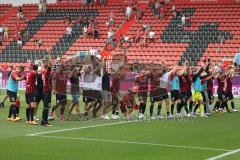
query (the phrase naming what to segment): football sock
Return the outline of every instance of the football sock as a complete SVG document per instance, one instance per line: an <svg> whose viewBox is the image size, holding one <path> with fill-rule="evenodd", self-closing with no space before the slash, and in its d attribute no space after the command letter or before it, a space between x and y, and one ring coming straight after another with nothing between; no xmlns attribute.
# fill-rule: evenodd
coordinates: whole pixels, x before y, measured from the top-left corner
<svg viewBox="0 0 240 160"><path fill-rule="evenodd" d="M173 114L174 110L174 104L171 104L171 114Z"/></svg>
<svg viewBox="0 0 240 160"><path fill-rule="evenodd" d="M153 115L153 113L154 105L151 105L150 108L150 117L154 116Z"/></svg>
<svg viewBox="0 0 240 160"><path fill-rule="evenodd" d="M146 104L143 104L142 109L142 114L144 114L146 109Z"/></svg>
<svg viewBox="0 0 240 160"><path fill-rule="evenodd" d="M177 103L177 113L180 113L181 111L181 106L183 106L179 103Z"/></svg>
<svg viewBox="0 0 240 160"><path fill-rule="evenodd" d="M142 113L143 107L143 103L140 103L139 108L139 113Z"/></svg>
<svg viewBox="0 0 240 160"><path fill-rule="evenodd" d="M217 100L214 106L214 110L219 109L219 106L220 102L218 101Z"/></svg>
<svg viewBox="0 0 240 160"><path fill-rule="evenodd" d="M12 105L10 105L8 118L11 118L12 116Z"/></svg>
<svg viewBox="0 0 240 160"><path fill-rule="evenodd" d="M194 110L194 114L196 112L199 107L199 104L196 104Z"/></svg>
<svg viewBox="0 0 240 160"><path fill-rule="evenodd" d="M12 110L13 118L16 119L16 109L15 105L12 105Z"/></svg>
<svg viewBox="0 0 240 160"><path fill-rule="evenodd" d="M232 109L236 109L235 108L234 102L231 102L231 105Z"/></svg>
<svg viewBox="0 0 240 160"><path fill-rule="evenodd" d="M189 112L188 108L187 103L184 103L184 106L186 114L190 113Z"/></svg>
<svg viewBox="0 0 240 160"><path fill-rule="evenodd" d="M193 106L193 101L190 101L189 106L189 112L192 112Z"/></svg>
<svg viewBox="0 0 240 160"><path fill-rule="evenodd" d="M158 109L157 113L158 117L161 113L162 105L158 105Z"/></svg>
<svg viewBox="0 0 240 160"><path fill-rule="evenodd" d="M16 107L16 114L19 115L19 107Z"/></svg>
<svg viewBox="0 0 240 160"><path fill-rule="evenodd" d="M26 108L26 115L27 121L30 121L30 108Z"/></svg>
<svg viewBox="0 0 240 160"><path fill-rule="evenodd" d="M30 121L34 121L34 112L35 108L30 108Z"/></svg>

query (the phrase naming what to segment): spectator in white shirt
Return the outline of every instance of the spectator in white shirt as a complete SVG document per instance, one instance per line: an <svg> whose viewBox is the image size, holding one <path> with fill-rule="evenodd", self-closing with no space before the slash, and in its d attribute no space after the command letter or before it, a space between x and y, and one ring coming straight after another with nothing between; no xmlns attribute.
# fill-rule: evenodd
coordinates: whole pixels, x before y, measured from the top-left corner
<svg viewBox="0 0 240 160"><path fill-rule="evenodd" d="M43 0L40 0L38 7L38 13L43 13Z"/></svg>
<svg viewBox="0 0 240 160"><path fill-rule="evenodd" d="M2 26L0 26L0 35L2 35L4 30Z"/></svg>
<svg viewBox="0 0 240 160"><path fill-rule="evenodd" d="M72 27L70 26L69 25L66 29L66 33L67 35L71 35L72 33Z"/></svg>
<svg viewBox="0 0 240 160"><path fill-rule="evenodd" d="M176 7L175 4L173 4L172 9L172 11L175 18L177 15L176 11Z"/></svg>
<svg viewBox="0 0 240 160"><path fill-rule="evenodd" d="M186 24L186 18L184 14L183 14L181 18L181 27L184 28Z"/></svg>
<svg viewBox="0 0 240 160"><path fill-rule="evenodd" d="M132 8L129 6L127 6L126 9L126 18L129 22L130 18L132 12Z"/></svg>
<svg viewBox="0 0 240 160"><path fill-rule="evenodd" d="M8 26L4 25L6 26L3 26L4 36L5 40L6 39L8 38L8 33L9 29Z"/></svg>
<svg viewBox="0 0 240 160"><path fill-rule="evenodd" d="M151 31L149 33L149 38L150 42L154 42L155 34L155 32Z"/></svg>

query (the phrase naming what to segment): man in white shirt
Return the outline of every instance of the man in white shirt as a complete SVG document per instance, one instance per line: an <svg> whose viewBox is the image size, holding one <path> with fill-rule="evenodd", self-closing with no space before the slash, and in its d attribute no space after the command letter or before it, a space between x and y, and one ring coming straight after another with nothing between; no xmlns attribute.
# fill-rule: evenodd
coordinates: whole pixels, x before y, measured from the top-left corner
<svg viewBox="0 0 240 160"><path fill-rule="evenodd" d="M4 27L0 26L0 34L3 34L3 28Z"/></svg>
<svg viewBox="0 0 240 160"><path fill-rule="evenodd" d="M184 14L183 14L181 18L181 27L184 28L186 24L186 18Z"/></svg>
<svg viewBox="0 0 240 160"><path fill-rule="evenodd" d="M66 33L69 35L73 34L72 33L72 29L71 26L68 26L66 29Z"/></svg>
<svg viewBox="0 0 240 160"><path fill-rule="evenodd" d="M130 18L132 12L132 8L129 6L127 6L126 9L126 17L127 21L131 19Z"/></svg>
<svg viewBox="0 0 240 160"><path fill-rule="evenodd" d="M149 35L150 42L154 42L155 32L151 31L150 30Z"/></svg>

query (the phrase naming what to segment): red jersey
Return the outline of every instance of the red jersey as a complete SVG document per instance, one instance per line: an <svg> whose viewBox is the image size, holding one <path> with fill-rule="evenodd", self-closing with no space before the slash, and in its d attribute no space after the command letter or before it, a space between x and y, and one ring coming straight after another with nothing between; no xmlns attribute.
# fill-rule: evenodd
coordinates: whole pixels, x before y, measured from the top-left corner
<svg viewBox="0 0 240 160"><path fill-rule="evenodd" d="M37 72L33 70L27 73L25 78L26 80L26 92L27 94L31 93L35 93L36 91L36 85L37 81L36 83L37 77Z"/></svg>
<svg viewBox="0 0 240 160"><path fill-rule="evenodd" d="M160 77L156 75L152 74L151 75L150 73L149 78L151 85L151 91L150 89L151 93L153 91L160 92Z"/></svg>
<svg viewBox="0 0 240 160"><path fill-rule="evenodd" d="M68 76L66 74L62 73L56 73L55 80L55 84L54 84L55 86L54 87L57 94L66 94L67 92L67 82Z"/></svg>
<svg viewBox="0 0 240 160"><path fill-rule="evenodd" d="M140 92L148 92L148 77L144 75L139 75L135 77L135 83L137 87L137 91Z"/></svg>
<svg viewBox="0 0 240 160"><path fill-rule="evenodd" d="M221 78L217 78L218 86L218 87L217 91L220 92L218 91L223 91L224 87L225 79L225 77Z"/></svg>
<svg viewBox="0 0 240 160"><path fill-rule="evenodd" d="M43 70L42 74L43 86L43 93L50 92L51 92L51 87L50 82L51 84L50 77L51 69L49 66L48 68Z"/></svg>
<svg viewBox="0 0 240 160"><path fill-rule="evenodd" d="M212 78L208 80L207 83L207 90L209 91L213 91L213 79Z"/></svg>
<svg viewBox="0 0 240 160"><path fill-rule="evenodd" d="M112 75L112 79L111 90L112 94L115 95L119 92L120 88L120 80L124 77L121 77L116 74L114 75Z"/></svg>
<svg viewBox="0 0 240 160"><path fill-rule="evenodd" d="M18 98L15 103L16 107L20 107L20 100Z"/></svg>
<svg viewBox="0 0 240 160"><path fill-rule="evenodd" d="M133 106L134 104L134 94L130 93L128 93L124 95L121 102L121 105L126 106L126 105Z"/></svg>
<svg viewBox="0 0 240 160"><path fill-rule="evenodd" d="M190 77L189 75L184 75L186 76L182 75L184 76L179 76L180 88L180 92L183 93L187 93L189 90L189 83L191 82ZM191 90L191 85L190 87L190 92Z"/></svg>
<svg viewBox="0 0 240 160"><path fill-rule="evenodd" d="M224 91L228 93L232 93L232 81L230 77L226 77L225 83L224 86Z"/></svg>

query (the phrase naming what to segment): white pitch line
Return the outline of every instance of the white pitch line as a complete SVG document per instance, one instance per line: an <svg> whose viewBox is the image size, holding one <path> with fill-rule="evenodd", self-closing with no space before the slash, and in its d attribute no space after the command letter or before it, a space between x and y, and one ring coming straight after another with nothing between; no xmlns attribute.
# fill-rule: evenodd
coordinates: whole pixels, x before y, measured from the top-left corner
<svg viewBox="0 0 240 160"><path fill-rule="evenodd" d="M35 133L28 134L25 136L31 136L42 135L51 133L55 133L68 131L79 130L93 128L108 126L112 126L120 124L131 123L131 122L135 122L138 120L133 120L135 121L124 121L112 123L108 123L96 125L88 126L73 128L65 129L50 131Z"/></svg>
<svg viewBox="0 0 240 160"><path fill-rule="evenodd" d="M199 147L190 146L178 145L165 144L155 143L140 142L132 141L123 141L117 140L101 139L84 138L78 137L77 138L71 137L54 136L52 136L37 135L33 137L37 137L50 138L61 139L78 140L88 141L103 142L115 143L130 144L141 145L158 146L164 147L179 148L191 149L206 150L217 151L221 151L228 152L233 150L219 149L215 148Z"/></svg>
<svg viewBox="0 0 240 160"><path fill-rule="evenodd" d="M209 160L217 160L224 157L235 154L239 152L240 152L240 149L235 149L237 150L233 150L226 153L224 153L220 155L206 159Z"/></svg>

